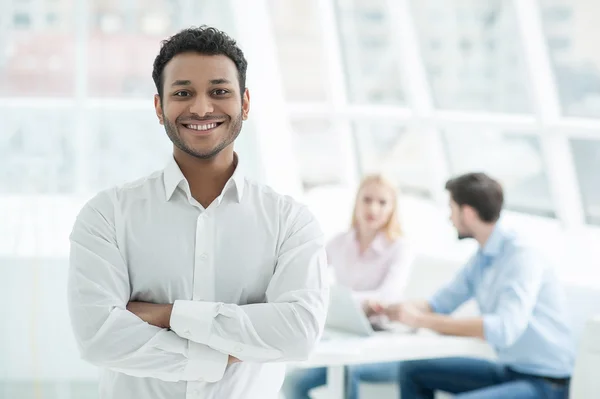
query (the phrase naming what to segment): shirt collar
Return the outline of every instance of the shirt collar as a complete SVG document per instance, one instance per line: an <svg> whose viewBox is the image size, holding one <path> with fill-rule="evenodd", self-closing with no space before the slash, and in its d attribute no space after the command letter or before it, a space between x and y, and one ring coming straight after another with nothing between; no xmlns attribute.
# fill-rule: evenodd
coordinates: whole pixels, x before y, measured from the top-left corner
<svg viewBox="0 0 600 399"><path fill-rule="evenodd" d="M377 235L371 244L370 249L377 253L381 253L382 252L387 248L388 244L388 240L385 233L381 232L377 234Z"/></svg>
<svg viewBox="0 0 600 399"><path fill-rule="evenodd" d="M481 251L484 256L492 258L498 255L502 250L504 242L508 235L507 229L499 222L497 222L490 236Z"/></svg>
<svg viewBox="0 0 600 399"><path fill-rule="evenodd" d="M369 247L367 251L372 251L378 254L384 251L388 246L389 242L385 233L381 232L375 236ZM349 238L358 246L357 231L353 228L350 232Z"/></svg>
<svg viewBox="0 0 600 399"><path fill-rule="evenodd" d="M183 184L189 187L188 183L180 168L174 158L171 158L164 170L163 176L165 192L165 200L170 201L176 189ZM220 197L230 188L234 187L236 191L236 196L237 202L240 202L243 194L244 188L245 178L239 164L239 158L236 152L234 154L234 162L236 166L233 174L226 184Z"/></svg>

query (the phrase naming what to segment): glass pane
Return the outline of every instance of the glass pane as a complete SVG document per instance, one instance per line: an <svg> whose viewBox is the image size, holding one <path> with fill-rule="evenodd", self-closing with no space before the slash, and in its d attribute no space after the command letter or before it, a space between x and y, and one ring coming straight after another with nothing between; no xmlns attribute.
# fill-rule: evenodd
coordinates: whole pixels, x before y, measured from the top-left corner
<svg viewBox="0 0 600 399"><path fill-rule="evenodd" d="M228 2L223 1L215 2L204 1L188 2L183 1L155 0L144 2L143 8L136 1L108 0L91 0L90 5L91 20L88 55L88 79L90 96L143 97L151 96L157 92L151 77L154 59L158 53L161 41L185 27L207 24L223 29L231 25L223 22L224 16L228 14Z"/></svg>
<svg viewBox="0 0 600 399"><path fill-rule="evenodd" d="M403 191L426 197L431 196L428 184L431 180L431 170L428 163L429 155L429 150L424 132L407 129L404 125L387 122L358 122L354 125L362 175L372 172L382 171L396 180Z"/></svg>
<svg viewBox="0 0 600 399"><path fill-rule="evenodd" d="M595 140L573 139L571 143L576 170L578 177L585 214L587 222L591 224L600 225L600 140Z"/></svg>
<svg viewBox="0 0 600 399"><path fill-rule="evenodd" d="M0 194L39 193L39 194L72 193L76 191L76 181L75 166L76 150L74 142L76 136L72 121L73 110L41 109L22 109L0 108L0 119L2 123L0 138Z"/></svg>
<svg viewBox="0 0 600 399"><path fill-rule="evenodd" d="M269 0L269 5L272 27L277 48L277 54L286 98L290 101L328 101L327 72L320 21L318 10L318 0Z"/></svg>
<svg viewBox="0 0 600 399"><path fill-rule="evenodd" d="M543 25L552 64L563 111L566 115L584 117L600 117L600 55L596 38L600 36L600 26L597 22L600 18L600 2L593 0L540 0Z"/></svg>
<svg viewBox="0 0 600 399"><path fill-rule="evenodd" d="M523 113L532 111L524 63L515 13L510 1L504 0L481 1L475 0L448 1L444 0L413 0L411 4L419 37L421 52L432 90L435 103L440 107L449 109Z"/></svg>
<svg viewBox="0 0 600 399"><path fill-rule="evenodd" d="M96 191L115 185L138 179L164 167L168 161L172 150L172 145L162 125L159 124L156 116L151 110L94 110L90 116L90 126L94 126L93 141L88 159L91 172L89 187Z"/></svg>
<svg viewBox="0 0 600 399"><path fill-rule="evenodd" d="M67 398L74 399L97 399L99 396L97 382L91 382L87 383L75 382L69 384L69 382L57 382L57 383L45 381L41 382L37 381L18 381L20 382L0 383L0 394L4 393L4 396L0 395L3 398L28 399L40 398L47 399L63 399ZM69 387L71 384L74 388ZM81 385L84 389L79 388Z"/></svg>
<svg viewBox="0 0 600 399"><path fill-rule="evenodd" d="M501 132L490 129L486 131L474 131L452 130L446 131L444 136L452 174L456 175L471 172L484 172L497 179L502 183L505 191L506 207L512 210L536 214L544 216L555 217L555 211L550 190L545 164L542 155L538 138L533 136L527 136L514 132Z"/></svg>
<svg viewBox="0 0 600 399"><path fill-rule="evenodd" d="M345 183L346 174L344 157L345 152L340 137L340 133L335 130L332 122L327 119L297 119L291 121L293 132L293 142L302 182L304 189L308 191L313 188L326 185L341 185Z"/></svg>
<svg viewBox="0 0 600 399"><path fill-rule="evenodd" d="M14 210L23 223L13 225L18 236L18 246L28 252L28 256L0 256L0 281L7 282L4 286L0 298L14 298L25 292L36 293L22 299L18 308L6 309L3 315L12 328L3 330L3 345L0 349L3 361L0 368L5 370L0 381L0 398L42 398L54 399L75 398L90 399L95 398L93 385L97 393L97 368L81 360L72 333L66 301L66 294L68 275L68 237L74 218L82 204L60 200L56 197L37 198L33 202L30 197L21 199L26 204ZM66 251L53 257L44 256L42 247L50 245L51 240L55 247L61 247ZM69 382L83 388L83 381L88 381L87 389L71 390ZM41 209L31 208L34 203ZM28 330L26 336L21 333Z"/></svg>
<svg viewBox="0 0 600 399"><path fill-rule="evenodd" d="M42 13L36 2L14 2L2 6L0 21L0 96L20 97L39 96L52 96L67 97L74 94L75 80L75 37L72 11L74 0L64 0L59 3L47 3Z"/></svg>
<svg viewBox="0 0 600 399"><path fill-rule="evenodd" d="M95 399L99 397L98 390L98 383L94 382L85 382L77 381L69 384L71 398L76 399L74 398L80 399L78 398L85 399Z"/></svg>
<svg viewBox="0 0 600 399"><path fill-rule="evenodd" d="M346 73L349 100L354 103L395 104L402 104L406 102L401 82L401 74L399 53L392 36L391 27L392 22L387 11L387 0L337 0L338 26Z"/></svg>

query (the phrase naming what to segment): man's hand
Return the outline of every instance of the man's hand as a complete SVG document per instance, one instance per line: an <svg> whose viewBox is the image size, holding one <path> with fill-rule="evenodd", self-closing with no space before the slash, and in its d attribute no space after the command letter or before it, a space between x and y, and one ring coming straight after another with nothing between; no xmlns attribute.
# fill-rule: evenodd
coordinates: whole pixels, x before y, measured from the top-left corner
<svg viewBox="0 0 600 399"><path fill-rule="evenodd" d="M133 301L128 303L127 310L133 313L146 322L160 328L170 328L170 321L173 304L157 304L145 302L139 302Z"/></svg>
<svg viewBox="0 0 600 399"><path fill-rule="evenodd" d="M423 327L423 320L424 312L414 305L410 303L402 303L396 304L390 306L385 309L385 313L390 320L397 321L399 322L415 328Z"/></svg>
<svg viewBox="0 0 600 399"><path fill-rule="evenodd" d="M128 303L127 310L133 313L144 321L152 325L162 328L170 328L170 320L173 304L158 304L133 301ZM241 360L233 356L229 355L228 360L228 365L241 362Z"/></svg>

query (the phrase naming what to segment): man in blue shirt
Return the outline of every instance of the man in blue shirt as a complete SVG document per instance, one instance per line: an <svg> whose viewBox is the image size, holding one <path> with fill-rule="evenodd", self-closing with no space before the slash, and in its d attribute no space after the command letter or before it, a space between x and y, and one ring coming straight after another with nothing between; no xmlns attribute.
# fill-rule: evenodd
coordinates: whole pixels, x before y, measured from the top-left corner
<svg viewBox="0 0 600 399"><path fill-rule="evenodd" d="M479 244L479 250L448 286L441 289L430 300L392 305L385 310L390 318L417 328L427 328L443 334L482 338L496 350L499 359L495 362L471 358L448 358L402 362L398 368L399 381L402 399L433 399L435 391L443 391L455 394L456 399L501 399L567 398L574 359L574 343L567 323L562 290L548 262L499 222L503 201L503 191L499 183L482 173L470 173L447 181L446 188L450 194L451 220L461 238L474 238ZM448 315L472 297L476 300L481 313L479 317L461 318Z"/></svg>

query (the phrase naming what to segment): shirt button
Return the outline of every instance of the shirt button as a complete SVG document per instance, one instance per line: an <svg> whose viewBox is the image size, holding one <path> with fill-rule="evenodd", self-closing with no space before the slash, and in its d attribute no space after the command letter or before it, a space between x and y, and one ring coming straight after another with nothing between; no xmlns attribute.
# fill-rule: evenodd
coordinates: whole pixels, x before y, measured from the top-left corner
<svg viewBox="0 0 600 399"><path fill-rule="evenodd" d="M190 330L187 329L183 331L183 333L184 335L189 337L191 334Z"/></svg>
<svg viewBox="0 0 600 399"><path fill-rule="evenodd" d="M209 256L205 253L201 253L203 254L200 254L199 259L202 260L206 260L208 257Z"/></svg>
<svg viewBox="0 0 600 399"><path fill-rule="evenodd" d="M197 389L193 391L193 394L196 396L200 396L200 390ZM202 382L203 382L203 379L200 379L197 381Z"/></svg>
<svg viewBox="0 0 600 399"><path fill-rule="evenodd" d="M237 352L242 352L243 350L242 346L238 345L236 347L235 345L234 351Z"/></svg>

